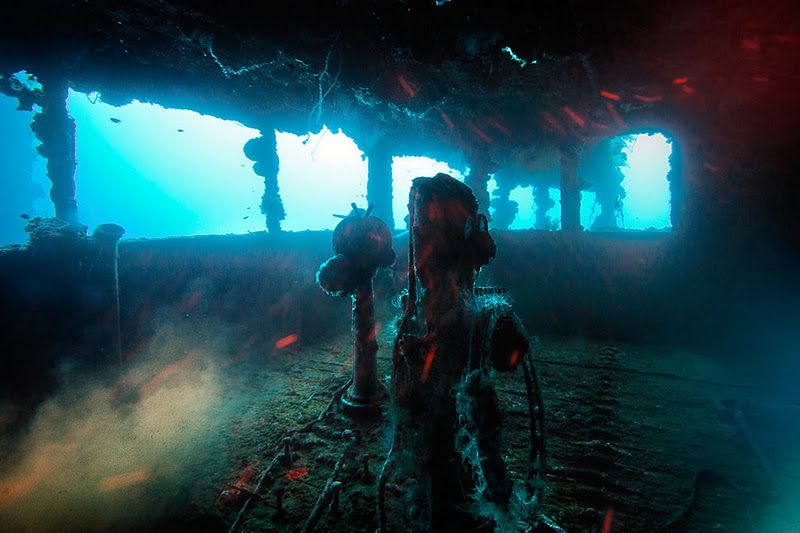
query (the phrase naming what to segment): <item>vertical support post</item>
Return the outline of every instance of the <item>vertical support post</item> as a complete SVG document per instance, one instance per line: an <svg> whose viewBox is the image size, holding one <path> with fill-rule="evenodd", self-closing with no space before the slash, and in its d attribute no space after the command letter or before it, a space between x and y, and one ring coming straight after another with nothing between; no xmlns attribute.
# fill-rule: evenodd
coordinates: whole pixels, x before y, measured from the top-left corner
<svg viewBox="0 0 800 533"><path fill-rule="evenodd" d="M377 355L378 346L376 335L374 315L372 278L360 284L352 296L352 302L354 349L353 383L342 400L346 407L363 410L377 409L383 398L382 392L379 388L377 373Z"/></svg>
<svg viewBox="0 0 800 533"><path fill-rule="evenodd" d="M367 203L374 206L373 215L381 220L393 231L394 223L392 201L393 196L392 177L392 147L388 137L383 137L367 151L368 163Z"/></svg>
<svg viewBox="0 0 800 533"><path fill-rule="evenodd" d="M578 182L577 170L579 161L576 147L571 145L560 146L561 180L561 218L562 230L566 232L579 232L581 229L580 218L580 193Z"/></svg>
<svg viewBox="0 0 800 533"><path fill-rule="evenodd" d="M494 198L490 200L494 207L494 212L491 220L493 229L507 230L517 216L519 209L517 203L510 199L510 194L512 187L512 183L508 176L500 172L496 172L495 177L499 186L493 193Z"/></svg>
<svg viewBox="0 0 800 533"><path fill-rule="evenodd" d="M534 203L536 207L534 228L538 230L548 230L548 222L547 211L556 205L550 196L549 189L545 183L540 182L533 185L533 192L532 192Z"/></svg>
<svg viewBox="0 0 800 533"><path fill-rule="evenodd" d="M246 143L243 149L246 157L254 161L253 169L256 174L264 178L264 193L262 197L261 210L265 216L267 230L271 233L281 232L281 222L286 215L280 194L278 182L279 162L279 157L277 153L277 142L274 128L270 124L260 128L263 136L252 139Z"/></svg>
<svg viewBox="0 0 800 533"><path fill-rule="evenodd" d="M97 347L103 362L114 363L122 363L118 263L118 242L124 233L124 228L116 224L102 224L97 227L92 236L94 243L94 255L91 272L92 276L91 283L97 296L99 336Z"/></svg>
<svg viewBox="0 0 800 533"><path fill-rule="evenodd" d="M68 93L69 89L65 80L55 77L44 77L42 81L44 91L38 102L43 110L35 115L31 124L31 129L41 143L36 149L47 161L47 173L52 184L50 196L55 208L55 216L74 226L79 225L77 209L75 177L76 167L76 144L75 140L76 130L75 120L70 115L67 108Z"/></svg>
<svg viewBox="0 0 800 533"><path fill-rule="evenodd" d="M490 202L488 191L489 174L494 170L494 165L486 152L481 152L473 155L470 159L470 171L468 176L466 177L465 182L471 189L478 203L478 212L487 214L488 218Z"/></svg>
<svg viewBox="0 0 800 533"><path fill-rule="evenodd" d="M328 294L337 296L352 295L352 331L354 344L353 353L353 377L347 391L341 399L344 409L355 416L378 414L386 395L384 387L379 383L377 375L377 352L378 346L374 314L374 294L372 281L378 269L390 267L396 259L390 230L384 222L371 215L372 206L362 211L353 202L351 213L338 224L333 233L333 247L336 254L321 264L316 276L318 284Z"/></svg>

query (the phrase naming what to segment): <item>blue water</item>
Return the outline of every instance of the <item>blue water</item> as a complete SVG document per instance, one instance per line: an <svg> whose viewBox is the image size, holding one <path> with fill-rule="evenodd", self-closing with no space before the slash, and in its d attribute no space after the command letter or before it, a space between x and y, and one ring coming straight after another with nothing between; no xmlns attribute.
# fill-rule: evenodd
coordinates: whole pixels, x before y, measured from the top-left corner
<svg viewBox="0 0 800 533"><path fill-rule="evenodd" d="M622 209L618 211L616 219L619 228L630 230L642 230L651 229L662 230L671 228L669 183L667 176L670 170L669 158L672 150L671 141L661 133L639 134L626 136L623 151L628 159L620 168L624 178L621 184L626 196L622 199ZM600 212L600 206L596 204L595 193L582 190L580 215L581 223L584 229L589 229Z"/></svg>
<svg viewBox="0 0 800 533"><path fill-rule="evenodd" d="M16 111L17 101L0 94L0 181L0 244L23 243L27 241L27 235L24 230L25 221L19 215L38 216L52 216L54 212L53 204L49 200L50 183L46 176L45 161L36 151L35 147L38 143L29 128L33 116L32 112Z"/></svg>
<svg viewBox="0 0 800 533"><path fill-rule="evenodd" d="M250 139L259 135L257 130L235 123L185 110L166 109L156 105L135 102L121 107L114 107L77 92L71 92L68 109L77 122L77 197L81 220L91 227L104 222L115 222L126 228L126 238L217 233L242 233L264 229L264 222L259 210L263 185L263 180L252 171L252 163L243 155L242 146Z"/></svg>
<svg viewBox="0 0 800 533"><path fill-rule="evenodd" d="M115 222L126 227L126 238L255 232L265 230L264 216L260 213L263 179L252 171L252 162L243 154L243 144L262 133L237 122L137 101L117 108L103 102L101 95L72 91L67 105L77 124L77 197L81 221L91 228L103 222ZM286 216L282 226L289 231L333 229L338 220L333 214L347 212L352 201L366 206L367 160L363 151L344 132L323 129L303 135L276 131L280 167L278 181ZM0 113L4 142L0 150L0 170L6 178L0 183L0 243L22 243L26 241L22 216L53 216L44 161L35 151L36 141L28 126L34 113L15 111L16 99L1 96ZM627 136L624 149L628 162L621 168L626 195L618 215L618 226L629 230L670 228L669 168L670 140L659 133ZM414 177L444 172L462 180L469 169L451 167L448 163L424 157L394 157L393 162L393 204L395 228L403 228L409 187ZM518 204L518 214L509 229L532 229L536 216L532 187L521 185L512 190L509 198ZM588 229L599 212L592 192L582 192L581 224ZM549 228L560 229L560 191L555 187L548 190L555 204L546 214ZM497 184L492 178L489 184L490 194Z"/></svg>

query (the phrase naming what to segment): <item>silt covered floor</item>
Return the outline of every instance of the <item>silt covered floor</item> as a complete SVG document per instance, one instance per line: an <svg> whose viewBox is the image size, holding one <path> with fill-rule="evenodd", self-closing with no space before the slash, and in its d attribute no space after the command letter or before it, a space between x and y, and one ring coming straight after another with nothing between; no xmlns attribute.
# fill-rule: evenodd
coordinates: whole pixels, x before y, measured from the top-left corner
<svg viewBox="0 0 800 533"><path fill-rule="evenodd" d="M65 386L31 413L21 430L8 431L13 408L3 407L3 447L10 452L0 466L0 531L168 530L227 531L236 520L239 531L300 531L337 464L342 488L337 514L326 509L316 525L320 531L375 531L375 480L389 447L388 422L353 422L336 407L323 416L335 393L349 378L351 354L349 334L308 344L302 340L268 351L234 348L225 326L189 321L165 326L122 367L105 376L65 375ZM567 531L599 531L608 520L613 531L797 531L800 526L800 423L800 407L771 399L742 373L735 373L703 354L654 345L603 342L574 337L545 337L535 352L545 405L549 469L544 512ZM524 383L520 372L493 376L505 417L504 451L513 479L523 479L527 454L528 417ZM405 505L401 488L390 483L387 493L388 520ZM381 332L380 371L388 380L391 330ZM347 454L347 428L359 432L361 442ZM285 438L290 436L289 457L285 457ZM279 494L283 513L275 512Z"/></svg>

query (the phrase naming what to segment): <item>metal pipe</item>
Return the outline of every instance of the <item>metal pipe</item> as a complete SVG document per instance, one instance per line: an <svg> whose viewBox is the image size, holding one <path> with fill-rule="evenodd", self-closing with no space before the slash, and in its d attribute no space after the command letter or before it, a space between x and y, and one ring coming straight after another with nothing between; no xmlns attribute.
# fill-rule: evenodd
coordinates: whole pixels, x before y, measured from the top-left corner
<svg viewBox="0 0 800 533"><path fill-rule="evenodd" d="M574 146L561 147L560 159L561 165L561 218L562 230L566 232L581 232L580 213L580 189L578 183L577 171L579 159Z"/></svg>
<svg viewBox="0 0 800 533"><path fill-rule="evenodd" d="M377 373L377 345L374 315L372 276L360 284L352 296L352 305L354 350L353 384L342 398L342 402L346 408L361 410L374 410L378 408L385 395L378 382Z"/></svg>
<svg viewBox="0 0 800 533"><path fill-rule="evenodd" d="M97 350L103 362L122 363L118 265L118 242L125 232L124 228L116 224L101 224L95 230L92 235L94 255L91 265L91 275L90 282L95 288L98 298L98 316L99 336Z"/></svg>

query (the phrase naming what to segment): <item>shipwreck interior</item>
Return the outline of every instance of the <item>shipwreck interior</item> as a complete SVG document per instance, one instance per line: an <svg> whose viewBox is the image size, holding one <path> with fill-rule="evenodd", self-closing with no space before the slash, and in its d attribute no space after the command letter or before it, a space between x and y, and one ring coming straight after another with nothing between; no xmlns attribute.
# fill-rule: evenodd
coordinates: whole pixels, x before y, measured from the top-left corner
<svg viewBox="0 0 800 533"><path fill-rule="evenodd" d="M189 0L42 0L5 5L0 20L0 519L0 531L719 531L800 532L800 303L797 136L800 125L800 15L792 0L636 1L319 0L286 3Z"/></svg>

